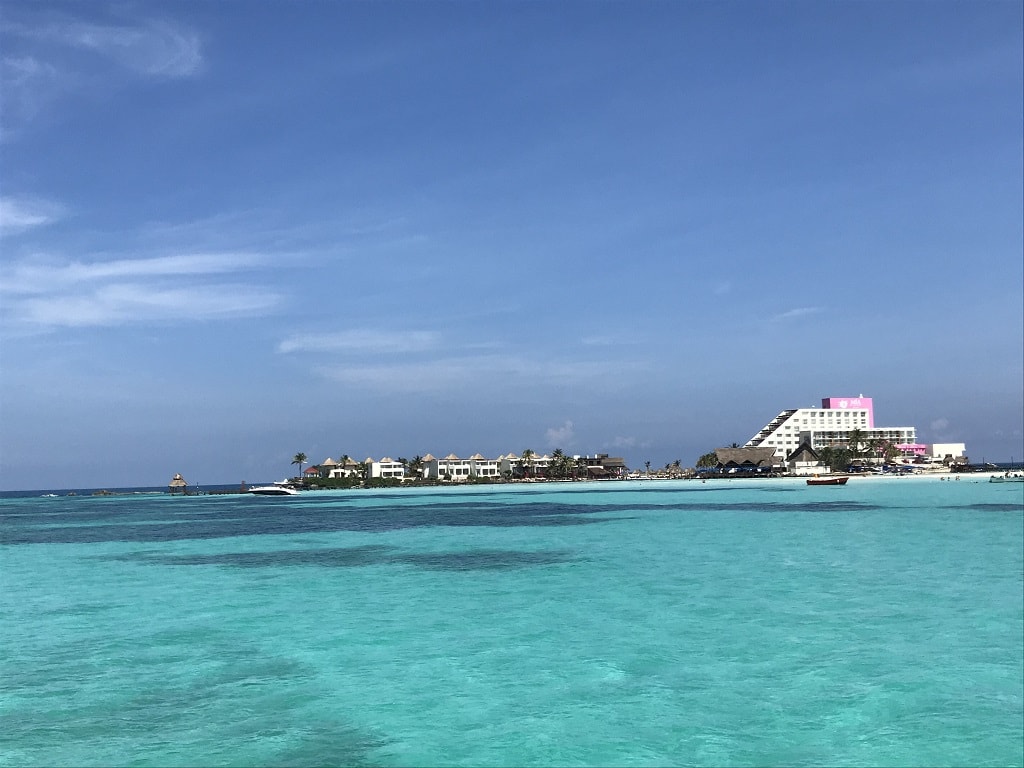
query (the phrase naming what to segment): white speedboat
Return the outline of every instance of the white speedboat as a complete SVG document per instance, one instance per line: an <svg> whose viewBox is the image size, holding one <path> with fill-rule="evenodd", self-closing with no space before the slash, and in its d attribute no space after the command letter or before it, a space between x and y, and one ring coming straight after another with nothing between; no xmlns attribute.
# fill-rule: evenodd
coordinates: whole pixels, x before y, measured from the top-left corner
<svg viewBox="0 0 1024 768"><path fill-rule="evenodd" d="M281 481L271 485L261 486L255 486L249 489L250 494L266 496L286 496L299 495L300 492L285 481Z"/></svg>

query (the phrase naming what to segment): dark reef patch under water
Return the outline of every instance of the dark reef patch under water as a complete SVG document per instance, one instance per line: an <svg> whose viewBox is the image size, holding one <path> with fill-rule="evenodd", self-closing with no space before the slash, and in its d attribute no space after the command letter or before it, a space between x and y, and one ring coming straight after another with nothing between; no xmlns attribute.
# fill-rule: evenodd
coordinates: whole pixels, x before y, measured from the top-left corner
<svg viewBox="0 0 1024 768"><path fill-rule="evenodd" d="M520 568L567 563L577 560L574 552L567 550L547 550L535 551L484 549L444 552L405 552L395 547L371 545L358 547L287 550L256 552L233 552L210 554L170 555L136 552L98 558L116 561L181 566L211 565L238 568L314 567L347 568L386 565L408 565L428 570L453 571L510 570Z"/></svg>
<svg viewBox="0 0 1024 768"><path fill-rule="evenodd" d="M792 503L775 501L743 502L598 503L528 502L501 503L463 496L460 500L437 502L434 496L429 503L401 506L377 505L356 505L347 499L264 499L244 497L200 501L202 508L183 499L176 503L148 504L141 508L130 499L105 499L103 509L75 509L75 502L66 503L59 509L45 509L36 514L1 515L0 544L71 544L113 542L160 542L225 538L258 535L298 535L348 531L372 533L426 527L554 527L604 524L631 519L631 514L647 512L756 512L760 513L865 511L879 508L872 504L844 500Z"/></svg>

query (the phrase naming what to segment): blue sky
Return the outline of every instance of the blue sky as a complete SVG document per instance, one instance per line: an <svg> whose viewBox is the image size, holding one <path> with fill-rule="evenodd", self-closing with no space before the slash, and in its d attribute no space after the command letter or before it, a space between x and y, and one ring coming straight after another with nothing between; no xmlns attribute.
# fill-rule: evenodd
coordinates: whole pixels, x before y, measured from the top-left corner
<svg viewBox="0 0 1024 768"><path fill-rule="evenodd" d="M54 3L4 1L0 18L3 105L0 150L0 480L2 489L165 484L176 471L198 484L278 479L299 450L312 458L564 451L621 455L632 466L692 463L706 450L746 440L782 409L818 404L823 396L870 395L880 426L916 426L922 442L966 442L972 460L1024 458L1024 307L1022 5L1018 2L735 2L286 2Z"/></svg>

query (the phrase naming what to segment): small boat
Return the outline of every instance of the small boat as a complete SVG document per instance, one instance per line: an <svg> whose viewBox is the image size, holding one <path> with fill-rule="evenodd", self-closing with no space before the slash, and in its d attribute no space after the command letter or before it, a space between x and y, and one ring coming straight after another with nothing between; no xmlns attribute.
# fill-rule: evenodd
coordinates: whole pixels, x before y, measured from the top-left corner
<svg viewBox="0 0 1024 768"><path fill-rule="evenodd" d="M821 485L834 486L845 485L849 479L848 476L824 477L816 477L806 479L807 485L814 486Z"/></svg>
<svg viewBox="0 0 1024 768"><path fill-rule="evenodd" d="M988 479L990 483L1002 483L1006 482L1015 483L1024 483L1024 474L1010 473L1006 473L1005 475L999 476L992 476Z"/></svg>
<svg viewBox="0 0 1024 768"><path fill-rule="evenodd" d="M281 481L271 485L261 486L254 486L247 491L251 494L266 496L291 496L301 494L298 490L291 486L285 481Z"/></svg>

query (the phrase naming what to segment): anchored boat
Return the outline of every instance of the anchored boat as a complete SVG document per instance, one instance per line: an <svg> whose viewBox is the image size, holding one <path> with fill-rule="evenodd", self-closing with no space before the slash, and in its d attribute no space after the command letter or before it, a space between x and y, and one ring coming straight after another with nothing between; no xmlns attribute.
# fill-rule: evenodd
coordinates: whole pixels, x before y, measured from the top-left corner
<svg viewBox="0 0 1024 768"><path fill-rule="evenodd" d="M288 496L299 495L300 492L285 481L280 481L271 485L261 486L254 486L247 491L251 494L265 496Z"/></svg>
<svg viewBox="0 0 1024 768"><path fill-rule="evenodd" d="M849 479L848 476L836 476L834 477L818 477L808 478L806 481L807 485L815 486L820 485L834 486L845 485Z"/></svg>

